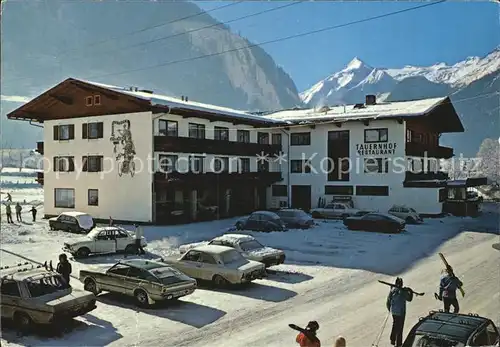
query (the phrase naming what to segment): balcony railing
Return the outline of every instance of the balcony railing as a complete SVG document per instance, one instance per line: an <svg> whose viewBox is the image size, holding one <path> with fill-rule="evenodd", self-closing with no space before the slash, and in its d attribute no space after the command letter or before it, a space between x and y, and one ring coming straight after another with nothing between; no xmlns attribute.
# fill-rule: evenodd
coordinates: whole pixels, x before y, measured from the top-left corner
<svg viewBox="0 0 500 347"><path fill-rule="evenodd" d="M449 177L447 173L441 171L431 172L426 172L416 173L407 171L405 174L405 181L417 181L438 180L449 180Z"/></svg>
<svg viewBox="0 0 500 347"><path fill-rule="evenodd" d="M282 172L250 172L232 173L226 172L216 173L212 172L202 173L184 172L186 173L176 172L167 173L156 172L154 175L154 180L156 184L183 183L197 185L228 184L230 183L235 184L243 184L252 182L264 185L269 185L282 180Z"/></svg>
<svg viewBox="0 0 500 347"><path fill-rule="evenodd" d="M38 142L37 141L36 152L37 152L41 154L42 156L44 153L44 142L42 141Z"/></svg>
<svg viewBox="0 0 500 347"><path fill-rule="evenodd" d="M37 172L37 178L34 180L41 185L45 184L44 183L44 173L42 172Z"/></svg>
<svg viewBox="0 0 500 347"><path fill-rule="evenodd" d="M406 145L406 155L409 156L424 157L424 155L428 157L449 159L454 156L453 148L446 147L442 146L430 146L425 144L413 142L407 142Z"/></svg>
<svg viewBox="0 0 500 347"><path fill-rule="evenodd" d="M201 139L185 137L155 136L154 139L154 151L186 153L201 153L225 155L244 156L255 156L262 153L270 155L280 154L281 149L281 145L272 145L253 143L247 143L230 141L207 139Z"/></svg>

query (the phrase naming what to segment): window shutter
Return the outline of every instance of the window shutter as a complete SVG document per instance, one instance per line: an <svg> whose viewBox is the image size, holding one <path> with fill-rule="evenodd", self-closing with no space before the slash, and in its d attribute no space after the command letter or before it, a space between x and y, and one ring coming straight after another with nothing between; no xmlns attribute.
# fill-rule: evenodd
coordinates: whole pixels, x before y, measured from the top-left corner
<svg viewBox="0 0 500 347"><path fill-rule="evenodd" d="M70 140L74 139L74 124L70 124L69 127L69 138Z"/></svg>
<svg viewBox="0 0 500 347"><path fill-rule="evenodd" d="M58 157L54 157L53 160L53 170L54 172L58 171L58 165L57 167L58 161Z"/></svg>
<svg viewBox="0 0 500 347"><path fill-rule="evenodd" d="M82 156L82 170L83 172L87 172L88 170L88 157L86 156Z"/></svg>
<svg viewBox="0 0 500 347"><path fill-rule="evenodd" d="M88 123L84 123L83 125L82 123L82 139L88 139Z"/></svg>
<svg viewBox="0 0 500 347"><path fill-rule="evenodd" d="M54 125L53 128L53 140L58 141L59 139L59 127L58 125Z"/></svg>
<svg viewBox="0 0 500 347"><path fill-rule="evenodd" d="M68 157L69 168L68 169L69 172L73 172L75 171L74 158L75 157Z"/></svg>
<svg viewBox="0 0 500 347"><path fill-rule="evenodd" d="M103 156L99 156L99 163L98 172L104 171L103 170ZM100 124L102 124L101 122Z"/></svg>
<svg viewBox="0 0 500 347"><path fill-rule="evenodd" d="M103 122L99 122L98 124L97 122L98 134L98 138L103 138Z"/></svg>

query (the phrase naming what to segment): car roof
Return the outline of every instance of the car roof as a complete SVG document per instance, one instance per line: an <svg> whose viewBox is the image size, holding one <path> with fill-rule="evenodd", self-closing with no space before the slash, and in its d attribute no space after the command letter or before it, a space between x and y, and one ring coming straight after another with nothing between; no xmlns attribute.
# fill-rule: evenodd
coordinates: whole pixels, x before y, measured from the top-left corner
<svg viewBox="0 0 500 347"><path fill-rule="evenodd" d="M31 268L31 265L26 265L24 264L21 266L4 267L0 269L0 278L12 279L16 281L22 281L35 276L45 274L57 274L56 272L50 271L39 265L35 267Z"/></svg>
<svg viewBox="0 0 500 347"><path fill-rule="evenodd" d="M146 270L150 270L162 267L170 267L169 265L158 261L142 259L128 259L126 260L121 260L119 263L139 268Z"/></svg>
<svg viewBox="0 0 500 347"><path fill-rule="evenodd" d="M66 216L76 217L84 215L88 215L90 216L89 214L81 212L75 211L66 211L68 212L63 212L59 215L68 215Z"/></svg>
<svg viewBox="0 0 500 347"><path fill-rule="evenodd" d="M275 212L267 211L256 211L251 214L261 214L269 216L274 218L279 217Z"/></svg>
<svg viewBox="0 0 500 347"><path fill-rule="evenodd" d="M234 251L234 249L230 247L225 246L213 245L199 245L189 250L192 251L197 251L204 252L212 254L221 254L227 251Z"/></svg>
<svg viewBox="0 0 500 347"><path fill-rule="evenodd" d="M250 241L255 240L255 238L249 235L241 234L224 234L213 239L211 240L224 241L237 243Z"/></svg>
<svg viewBox="0 0 500 347"><path fill-rule="evenodd" d="M439 312L431 312L428 316L422 319L415 331L416 334L423 334L432 336L439 335L466 344L469 338L476 330L489 321L489 319L476 315L458 314Z"/></svg>
<svg viewBox="0 0 500 347"><path fill-rule="evenodd" d="M390 214L377 212L371 212L362 216L362 217L370 215L377 215L386 217L395 221L399 222L403 221L403 220Z"/></svg>
<svg viewBox="0 0 500 347"><path fill-rule="evenodd" d="M115 230L117 229L128 232L129 230L126 229L122 227L118 226L103 226L101 227L97 227L92 230L96 230L100 231L111 230Z"/></svg>

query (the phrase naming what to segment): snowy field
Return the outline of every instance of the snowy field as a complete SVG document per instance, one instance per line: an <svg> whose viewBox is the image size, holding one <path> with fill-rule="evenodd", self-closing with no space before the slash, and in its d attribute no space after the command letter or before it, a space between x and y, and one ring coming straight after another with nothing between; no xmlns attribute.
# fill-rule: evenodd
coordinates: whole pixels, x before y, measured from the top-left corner
<svg viewBox="0 0 500 347"><path fill-rule="evenodd" d="M417 297L408 304L405 335L418 318L433 309L439 309L441 303L433 298L443 266L436 252L443 252L463 282L466 293L465 298L460 298L461 310L487 316L500 325L499 263L500 251L492 246L499 242L498 232L499 214L498 205L484 204L482 217L476 218L447 217L440 219L426 219L423 225L409 225L405 233L394 235L349 231L338 221L318 221L319 225L308 231L293 230L285 233L249 233L266 245L286 250L287 263L274 267L269 277L242 288L224 290L200 289L173 306L154 309L138 309L129 301L106 294L99 295L97 309L82 317L77 318L73 329L58 337L34 335L21 337L8 327L3 329L1 342L2 346L213 346L224 347L253 346L295 346L295 332L288 327L289 322L304 326L310 320L317 320L320 325L319 336L324 346L332 345L339 333L346 337L349 346L370 347L379 333L387 313L384 302L389 288L378 283L377 279L392 281L398 275L403 277L407 286L426 293L423 297ZM2 207L1 248L41 261L52 260L56 262L64 241L78 236L49 230L47 221L41 220L32 223L28 211L32 204L41 204L44 190L38 189L2 189L1 200L5 200L4 192L11 192L14 202L26 200L27 205L23 212L24 223L9 225ZM147 251L160 256L178 254L178 247L182 244L206 240L225 233L234 223L234 219L177 226L145 227L145 235L149 243ZM73 275L92 264L111 264L123 256L106 255L73 262ZM10 265L20 260L1 251L1 265ZM378 346L389 347L389 323ZM2 176L2 181L14 182L22 177ZM38 214L43 216L43 206L39 206ZM83 287L74 279L73 286Z"/></svg>

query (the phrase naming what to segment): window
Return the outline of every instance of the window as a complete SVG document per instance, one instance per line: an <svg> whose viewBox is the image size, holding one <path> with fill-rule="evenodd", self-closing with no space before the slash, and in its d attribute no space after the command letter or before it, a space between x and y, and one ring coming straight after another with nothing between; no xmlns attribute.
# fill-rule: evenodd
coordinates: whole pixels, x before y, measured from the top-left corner
<svg viewBox="0 0 500 347"><path fill-rule="evenodd" d="M250 159L248 158L241 158L239 162L241 163L240 172L250 172Z"/></svg>
<svg viewBox="0 0 500 347"><path fill-rule="evenodd" d="M69 124L67 125L55 125L53 128L53 139L57 141L64 140L70 140L74 139L74 124Z"/></svg>
<svg viewBox="0 0 500 347"><path fill-rule="evenodd" d="M82 139L94 139L103 138L103 122L94 122L92 123L86 123L82 124Z"/></svg>
<svg viewBox="0 0 500 347"><path fill-rule="evenodd" d="M59 208L74 208L75 206L75 190L72 188L55 188L54 191L55 198L54 200L55 202L54 207Z"/></svg>
<svg viewBox="0 0 500 347"><path fill-rule="evenodd" d="M189 136L190 138L205 139L205 125L201 124L191 123L189 123Z"/></svg>
<svg viewBox="0 0 500 347"><path fill-rule="evenodd" d="M364 158L364 173L388 173L389 169L389 162L387 158Z"/></svg>
<svg viewBox="0 0 500 347"><path fill-rule="evenodd" d="M227 157L217 157L215 158L214 159L214 164L213 168L214 172L220 173L221 172L228 172L229 170L229 158Z"/></svg>
<svg viewBox="0 0 500 347"><path fill-rule="evenodd" d="M269 135L268 133L258 132L257 135L258 143L261 144L269 144Z"/></svg>
<svg viewBox="0 0 500 347"><path fill-rule="evenodd" d="M54 157L54 172L74 172L75 170L74 161L74 157L67 156L61 157L63 156L59 157Z"/></svg>
<svg viewBox="0 0 500 347"><path fill-rule="evenodd" d="M12 280L4 279L1 283L1 294L4 295L19 297L21 296L17 282Z"/></svg>
<svg viewBox="0 0 500 347"><path fill-rule="evenodd" d="M130 268L128 265L126 265L118 263L106 272L118 275L125 276L127 275Z"/></svg>
<svg viewBox="0 0 500 347"><path fill-rule="evenodd" d="M447 189L443 188L439 190L439 202L444 202L446 200L447 194L446 190Z"/></svg>
<svg viewBox="0 0 500 347"><path fill-rule="evenodd" d="M250 143L250 132L247 130L237 130L237 142Z"/></svg>
<svg viewBox="0 0 500 347"><path fill-rule="evenodd" d="M291 168L291 173L309 173L311 172L310 163L308 160L291 160L290 164Z"/></svg>
<svg viewBox="0 0 500 347"><path fill-rule="evenodd" d="M260 172L269 172L269 161L265 160L258 160L257 163L257 171Z"/></svg>
<svg viewBox="0 0 500 347"><path fill-rule="evenodd" d="M290 145L293 146L310 145L311 141L310 132L303 132L299 133L292 133L290 136Z"/></svg>
<svg viewBox="0 0 500 347"><path fill-rule="evenodd" d="M86 107L87 106L93 106L93 97L91 96L87 96L85 100Z"/></svg>
<svg viewBox="0 0 500 347"><path fill-rule="evenodd" d="M88 205L91 206L98 206L98 189L88 189Z"/></svg>
<svg viewBox="0 0 500 347"><path fill-rule="evenodd" d="M202 157L196 157L192 156L190 159L190 171L194 173L202 173L204 172L203 163L204 158Z"/></svg>
<svg viewBox="0 0 500 347"><path fill-rule="evenodd" d="M177 155L159 155L159 159L158 168L160 172L166 173L170 173L176 171L177 167L177 163L178 157Z"/></svg>
<svg viewBox="0 0 500 347"><path fill-rule="evenodd" d="M101 96L99 95L94 95L94 105L101 105Z"/></svg>
<svg viewBox="0 0 500 347"><path fill-rule="evenodd" d="M288 192L288 189L286 185L273 185L272 188L272 196L277 197L286 197Z"/></svg>
<svg viewBox="0 0 500 347"><path fill-rule="evenodd" d="M229 128L224 127L220 127L216 126L214 129L214 139L217 140L229 141Z"/></svg>
<svg viewBox="0 0 500 347"><path fill-rule="evenodd" d="M381 128L379 129L365 129L364 134L364 142L366 143L387 142L388 142L388 129L386 128Z"/></svg>
<svg viewBox="0 0 500 347"><path fill-rule="evenodd" d="M103 156L83 156L82 159L82 163L83 163L82 167L82 171L85 172L101 172L103 169Z"/></svg>
<svg viewBox="0 0 500 347"><path fill-rule="evenodd" d="M412 142L412 136L413 134L412 130L408 129L406 131L406 142L408 143Z"/></svg>
<svg viewBox="0 0 500 347"><path fill-rule="evenodd" d="M213 256L210 255L205 253L201 253L200 261L204 263L211 264L217 264L217 263L213 257Z"/></svg>
<svg viewBox="0 0 500 347"><path fill-rule="evenodd" d="M197 251L190 251L186 253L186 254L183 258L183 260L196 262L200 261L201 255L201 253Z"/></svg>
<svg viewBox="0 0 500 347"><path fill-rule="evenodd" d="M353 186L340 186L326 185L324 188L324 194L327 195L353 195Z"/></svg>
<svg viewBox="0 0 500 347"><path fill-rule="evenodd" d="M282 143L282 134L272 134L272 144L275 145L281 145Z"/></svg>
<svg viewBox="0 0 500 347"><path fill-rule="evenodd" d="M356 186L356 195L363 196L388 196L389 194L389 187L387 186Z"/></svg>
<svg viewBox="0 0 500 347"><path fill-rule="evenodd" d="M177 121L165 120L159 120L159 134L165 136L177 137L178 135L178 123Z"/></svg>

